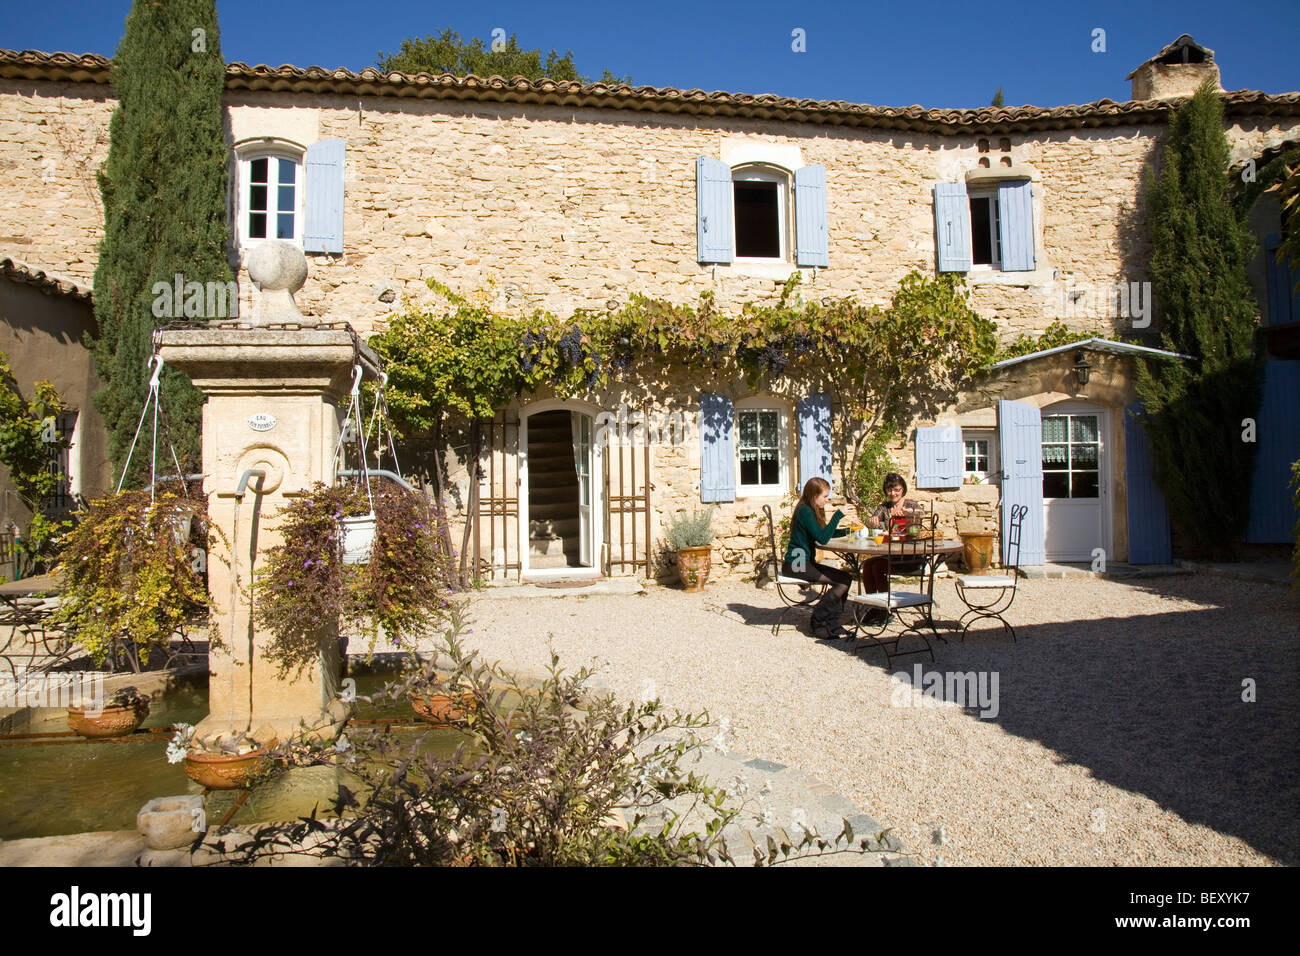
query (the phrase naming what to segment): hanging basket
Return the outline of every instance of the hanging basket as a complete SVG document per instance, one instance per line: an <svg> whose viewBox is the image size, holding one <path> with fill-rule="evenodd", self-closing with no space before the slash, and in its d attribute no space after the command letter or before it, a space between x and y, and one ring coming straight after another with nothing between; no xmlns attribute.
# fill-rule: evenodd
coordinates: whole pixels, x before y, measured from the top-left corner
<svg viewBox="0 0 1300 956"><path fill-rule="evenodd" d="M344 564L368 564L376 533L376 516L373 511L366 515L340 519Z"/></svg>

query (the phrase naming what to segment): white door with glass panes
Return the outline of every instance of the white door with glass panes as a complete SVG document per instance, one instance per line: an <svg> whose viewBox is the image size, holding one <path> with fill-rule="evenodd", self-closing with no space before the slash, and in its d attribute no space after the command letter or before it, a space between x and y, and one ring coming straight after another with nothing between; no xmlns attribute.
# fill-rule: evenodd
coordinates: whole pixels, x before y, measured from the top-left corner
<svg viewBox="0 0 1300 956"><path fill-rule="evenodd" d="M1111 553L1107 501L1106 437L1109 418L1105 409L1073 403L1067 403L1042 409L1041 425L1042 443L1041 447L1046 561L1092 562L1100 548L1108 559Z"/></svg>
<svg viewBox="0 0 1300 956"><path fill-rule="evenodd" d="M575 411L570 413L575 470L579 488L579 563L583 566L592 566L592 454L591 417Z"/></svg>

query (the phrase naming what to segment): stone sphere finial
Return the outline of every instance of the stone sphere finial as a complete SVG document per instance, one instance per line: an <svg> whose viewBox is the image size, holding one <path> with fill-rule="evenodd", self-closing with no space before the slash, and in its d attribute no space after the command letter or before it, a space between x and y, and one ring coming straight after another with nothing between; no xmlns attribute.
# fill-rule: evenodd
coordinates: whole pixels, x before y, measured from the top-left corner
<svg viewBox="0 0 1300 956"><path fill-rule="evenodd" d="M250 279L259 292L251 321L253 325L265 325L273 323L304 323L304 318L293 300L293 294L302 288L307 278L308 270L305 255L299 247L287 240L269 240L260 243L249 251L245 264Z"/></svg>

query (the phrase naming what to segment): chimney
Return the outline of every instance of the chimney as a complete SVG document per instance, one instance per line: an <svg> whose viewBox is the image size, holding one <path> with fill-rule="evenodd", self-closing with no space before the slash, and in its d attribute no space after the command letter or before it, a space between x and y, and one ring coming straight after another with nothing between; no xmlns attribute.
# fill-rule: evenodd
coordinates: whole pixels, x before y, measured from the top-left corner
<svg viewBox="0 0 1300 956"><path fill-rule="evenodd" d="M1222 90L1218 66L1214 63L1213 51L1198 44L1190 35L1184 34L1134 70L1127 78L1132 84L1131 99L1136 100L1163 99L1193 95L1206 78L1212 78L1217 88Z"/></svg>

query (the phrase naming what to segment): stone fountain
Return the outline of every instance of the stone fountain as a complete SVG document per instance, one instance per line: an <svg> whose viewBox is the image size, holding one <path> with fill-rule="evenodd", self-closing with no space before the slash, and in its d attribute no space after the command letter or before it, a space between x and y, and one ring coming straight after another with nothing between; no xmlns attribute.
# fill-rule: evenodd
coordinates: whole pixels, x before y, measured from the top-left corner
<svg viewBox="0 0 1300 956"><path fill-rule="evenodd" d="M251 321L162 332L160 352L164 362L186 373L206 397L202 420L202 469L213 535L208 565L210 599L209 716L196 727L196 741L207 744L244 733L263 745L307 735L332 740L346 718L349 707L338 698L340 665L336 625L321 628L318 664L298 674L287 673L267 653L268 635L259 633L252 620L248 586L263 553L280 541L273 518L292 498L319 481L332 486L341 420L356 363L373 377L378 361L345 324L324 325L300 313L292 297L304 284L308 270L303 253L289 242L270 241L257 246L247 258L247 273L259 293Z"/></svg>

